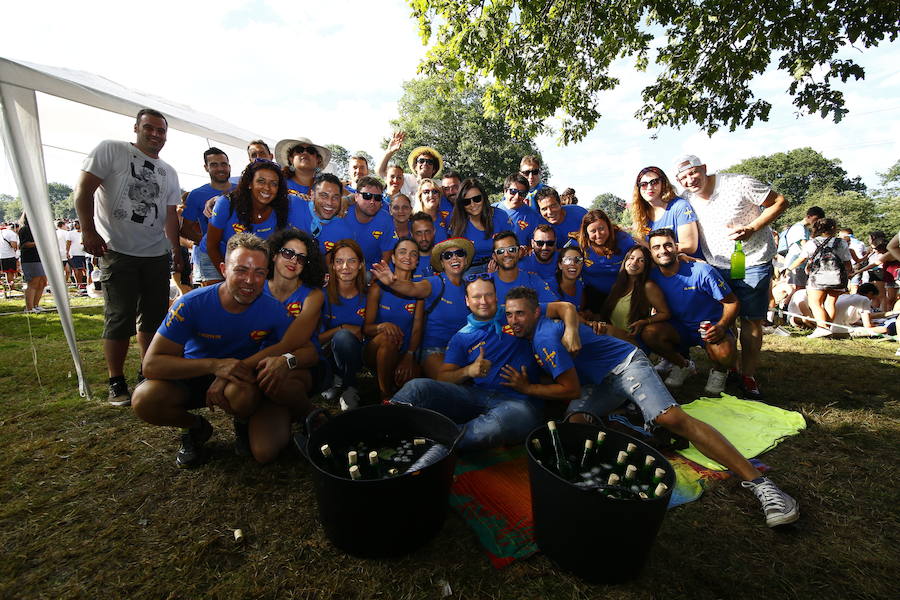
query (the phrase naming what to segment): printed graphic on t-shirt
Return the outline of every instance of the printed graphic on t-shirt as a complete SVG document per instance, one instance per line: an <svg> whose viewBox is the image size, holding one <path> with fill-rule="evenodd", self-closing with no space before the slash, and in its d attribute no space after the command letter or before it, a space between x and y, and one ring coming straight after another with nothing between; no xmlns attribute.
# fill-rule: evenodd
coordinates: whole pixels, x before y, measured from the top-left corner
<svg viewBox="0 0 900 600"><path fill-rule="evenodd" d="M158 167L152 162L132 154L130 167L131 179L127 187L127 206L119 204L113 212L113 217L118 220L129 220L148 228L161 228L165 220L165 211L160 211L161 192L165 187L165 178L167 174L164 167Z"/></svg>

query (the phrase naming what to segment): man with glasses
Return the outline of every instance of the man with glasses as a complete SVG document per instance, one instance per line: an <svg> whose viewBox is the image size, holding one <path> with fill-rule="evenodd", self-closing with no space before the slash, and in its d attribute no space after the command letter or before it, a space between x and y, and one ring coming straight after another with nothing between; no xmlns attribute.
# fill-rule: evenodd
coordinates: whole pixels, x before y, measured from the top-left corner
<svg viewBox="0 0 900 600"><path fill-rule="evenodd" d="M504 231L493 235L493 259L497 266L495 283L496 289L497 303L502 307L505 302L506 295L513 287L525 286L535 290L541 302L550 302L559 300L557 294L551 290L547 281L540 278L537 274L520 269L519 264L521 249L515 234L511 231Z"/></svg>
<svg viewBox="0 0 900 600"><path fill-rule="evenodd" d="M455 205L456 199L461 188L461 183L462 179L458 172L454 171L448 171L443 176L441 183L443 194L443 199L446 200L451 209Z"/></svg>
<svg viewBox="0 0 900 600"><path fill-rule="evenodd" d="M556 276L557 266L556 234L553 228L547 223L541 223L535 227L531 239L531 253L521 259L520 266L522 270L536 273L540 278L549 283L553 282Z"/></svg>
<svg viewBox="0 0 900 600"><path fill-rule="evenodd" d="M191 191L185 199L180 235L194 243L192 252L193 274L193 281L204 286L222 281L222 275L210 259L201 241L206 234L209 220L204 213L204 207L208 201L228 192L236 185L230 180L231 170L229 159L225 152L215 147L212 147L203 152L204 167L210 178L210 182Z"/></svg>
<svg viewBox="0 0 900 600"><path fill-rule="evenodd" d="M539 157L534 155L526 155L521 159L519 172L526 180L529 187L526 202L529 207L537 208L536 199L537 192L547 186L541 180L541 161Z"/></svg>
<svg viewBox="0 0 900 600"><path fill-rule="evenodd" d="M536 202L541 215L553 228L556 234L557 248L562 248L575 242L581 227L582 220L587 211L578 205L562 205L557 191L553 187L545 186L537 192Z"/></svg>
<svg viewBox="0 0 900 600"><path fill-rule="evenodd" d="M543 218L532 208L527 204L526 199L528 191L528 182L525 177L518 173L510 174L505 180L503 200L494 204L494 207L505 211L513 225L517 237L524 245L528 244L537 225L543 222Z"/></svg>
<svg viewBox="0 0 900 600"><path fill-rule="evenodd" d="M353 238L353 234L344 219L340 218L342 184L336 176L330 173L323 173L317 176L312 189L312 197L310 202L292 202L289 210L288 221L290 225L313 235L319 243L320 250L323 256L332 249L335 243L342 239Z"/></svg>
<svg viewBox="0 0 900 600"><path fill-rule="evenodd" d="M343 220L352 233L352 238L361 246L368 267L383 260L388 261L392 252L395 231L392 217L387 213L381 210L382 206L384 187L380 180L367 176L360 179L357 183L357 190L354 196L355 203L349 207Z"/></svg>

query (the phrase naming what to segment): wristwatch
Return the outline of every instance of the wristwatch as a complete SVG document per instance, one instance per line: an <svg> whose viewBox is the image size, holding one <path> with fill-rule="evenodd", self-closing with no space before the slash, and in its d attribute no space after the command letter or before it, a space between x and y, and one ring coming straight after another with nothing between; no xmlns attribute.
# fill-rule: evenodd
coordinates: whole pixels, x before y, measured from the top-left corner
<svg viewBox="0 0 900 600"><path fill-rule="evenodd" d="M292 370L297 368L297 361L294 355L290 353L286 353L282 355L286 359L288 368Z"/></svg>

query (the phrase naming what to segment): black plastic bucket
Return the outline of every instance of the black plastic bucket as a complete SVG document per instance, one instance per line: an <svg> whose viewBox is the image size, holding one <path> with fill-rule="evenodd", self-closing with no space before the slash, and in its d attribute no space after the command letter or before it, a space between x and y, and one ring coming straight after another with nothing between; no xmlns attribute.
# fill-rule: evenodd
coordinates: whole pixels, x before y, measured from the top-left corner
<svg viewBox="0 0 900 600"><path fill-rule="evenodd" d="M657 467L667 471L662 480L669 489L663 496L640 500L622 500L608 498L593 490L576 487L538 462L531 440L537 438L549 457L553 447L546 424L529 433L527 442L535 537L540 550L561 567L590 582L599 583L619 583L635 579L641 572L666 512L675 478L673 469L664 456L648 445L630 436L593 425L564 422L556 425L567 454L580 454L586 439L596 440L598 431L606 431L606 439L598 454L598 462L614 464L618 452L630 442L638 447L636 454L641 464L647 454L654 456Z"/></svg>
<svg viewBox="0 0 900 600"><path fill-rule="evenodd" d="M301 452L311 461L320 520L327 536L336 547L352 555L365 558L391 557L409 553L430 541L442 527L447 513L449 492L456 462L455 445L461 434L460 429L453 421L434 411L398 404L367 406L338 414L311 432L308 439L296 435L295 440ZM449 455L419 471L387 479L369 480L351 480L333 475L319 449L326 443L333 447L346 447L359 441L372 439L374 434L395 438L427 437L452 449ZM328 414L318 410L308 420L308 425L317 414Z"/></svg>

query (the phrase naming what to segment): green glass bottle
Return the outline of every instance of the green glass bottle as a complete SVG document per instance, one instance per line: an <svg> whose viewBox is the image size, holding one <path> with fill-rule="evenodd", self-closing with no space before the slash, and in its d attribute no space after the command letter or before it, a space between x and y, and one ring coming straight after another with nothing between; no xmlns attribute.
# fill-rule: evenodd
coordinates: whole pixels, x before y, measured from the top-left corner
<svg viewBox="0 0 900 600"><path fill-rule="evenodd" d="M735 243L734 250L731 256L730 279L744 279L745 275L745 255L742 248L742 241L736 241Z"/></svg>
<svg viewBox="0 0 900 600"><path fill-rule="evenodd" d="M564 448L555 423L554 421L549 421L547 424L551 439L555 456L554 465L559 475L570 482L575 476L574 469L566 456Z"/></svg>
<svg viewBox="0 0 900 600"><path fill-rule="evenodd" d="M376 478L380 479L384 477L384 474L380 460L376 451L370 451L368 456L369 462L370 473L372 478Z"/></svg>
<svg viewBox="0 0 900 600"><path fill-rule="evenodd" d="M349 473L352 480L360 480L362 476L358 465L355 464L349 467Z"/></svg>
<svg viewBox="0 0 900 600"><path fill-rule="evenodd" d="M593 440L587 439L584 444L584 449L580 464L581 469L586 471L590 469L593 463L594 450L593 449Z"/></svg>

